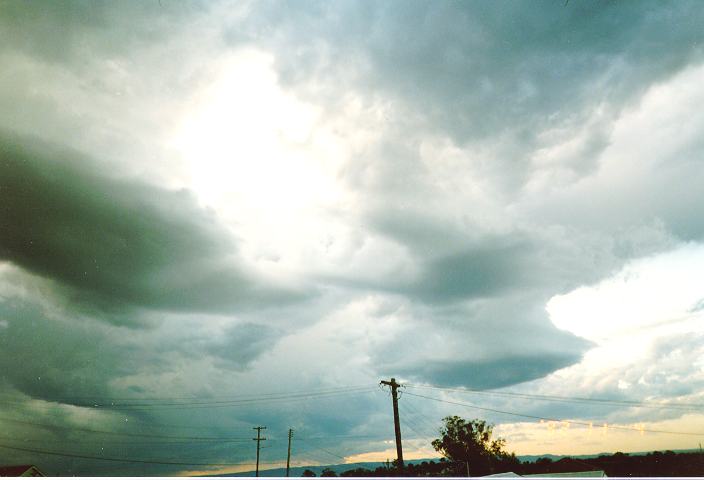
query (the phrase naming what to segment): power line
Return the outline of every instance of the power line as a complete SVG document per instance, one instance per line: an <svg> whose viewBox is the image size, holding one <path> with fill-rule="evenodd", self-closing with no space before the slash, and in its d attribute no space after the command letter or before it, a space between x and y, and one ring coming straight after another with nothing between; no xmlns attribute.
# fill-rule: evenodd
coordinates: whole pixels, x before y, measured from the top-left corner
<svg viewBox="0 0 704 480"><path fill-rule="evenodd" d="M399 409L404 413L403 422L405 425L418 435L420 439L425 439L432 436L425 433L420 432L419 430L423 430L424 428L414 422L410 419L408 414L409 410L405 407L405 403L399 405Z"/></svg>
<svg viewBox="0 0 704 480"><path fill-rule="evenodd" d="M402 448L402 439L400 425L400 420L398 410L398 389L401 385L392 377L389 381L381 380L380 385L389 386L391 390L392 404L396 446L397 452L398 470L403 473L404 463Z"/></svg>
<svg viewBox="0 0 704 480"><path fill-rule="evenodd" d="M137 416L133 416L128 423L123 424L139 428L150 428L163 429L163 428L178 429L208 431L212 431L213 429L222 428L223 424L221 423L216 426L191 425L159 423L144 421L144 418ZM110 411L102 410L104 411L91 411L90 414L103 415L113 415L113 417L109 419L116 420L119 415L119 420L123 419L125 414L120 412ZM42 415L65 419L65 414L58 412L47 411L42 413ZM108 419L108 417L100 417L100 419ZM45 407L49 407L49 405L44 405Z"/></svg>
<svg viewBox="0 0 704 480"><path fill-rule="evenodd" d="M325 435L323 436L316 436L306 437L300 438L302 437L296 437L300 440L309 440L330 439L340 439L338 438L347 439L361 439L378 438L378 435Z"/></svg>
<svg viewBox="0 0 704 480"><path fill-rule="evenodd" d="M115 448L122 447L143 446L159 448L160 447L180 446L182 445L211 447L214 444L221 444L239 442L239 440L235 441L225 441L221 440L215 441L200 441L190 440L181 441L171 440L137 441L129 440L103 439L79 440L71 439L70 443L78 445L83 445L97 447ZM29 436L22 437L14 436L10 437L6 436L0 436L0 440L8 440L35 444L38 442L52 444L66 444L66 440L62 438L40 438Z"/></svg>
<svg viewBox="0 0 704 480"><path fill-rule="evenodd" d="M433 436L437 435L439 430L436 420L432 419L426 415L421 411L417 409L410 402L404 402L405 407L418 416L424 426L433 432Z"/></svg>
<svg viewBox="0 0 704 480"><path fill-rule="evenodd" d="M428 437L428 436L418 431L413 425L407 418L404 418L403 423L415 433L420 437L418 438L424 439ZM406 438L406 443L408 440L408 438Z"/></svg>
<svg viewBox="0 0 704 480"><path fill-rule="evenodd" d="M52 451L40 449L33 449L0 444L0 448L19 451L71 458L77 458L93 460L127 463L154 464L167 465L192 466L250 466L255 465L250 463L210 463L188 462L179 462L156 460L130 459L107 457L102 457L63 452ZM268 464L278 464L281 462L271 462Z"/></svg>
<svg viewBox="0 0 704 480"><path fill-rule="evenodd" d="M257 438L252 439L256 441L256 477L260 476L259 475L260 455L260 442L266 440L266 438L261 437L261 430L266 429L266 426L258 426L252 428L257 431Z"/></svg>
<svg viewBox="0 0 704 480"><path fill-rule="evenodd" d="M322 451L334 457L345 460L345 457L330 451L320 446L311 445L312 448L308 450L301 452L302 454L308 452L317 450ZM306 442L309 439L300 439L300 438L297 440Z"/></svg>
<svg viewBox="0 0 704 480"><path fill-rule="evenodd" d="M285 399L292 397L311 397L342 393L361 391L370 389L370 384L359 385L309 390L301 390L286 392L273 392L254 395L238 395L223 397L213 397L209 400L204 400L199 397L158 397L142 398L126 397L108 398L97 396L79 396L57 397L49 399L38 399L32 398L27 400L38 400L51 403L66 403L63 401L80 400L93 400L85 403L71 403L67 405L90 408L103 407L118 407L122 408L133 407L184 406L197 405L215 405L220 404ZM0 404L7 403L26 403L20 400L2 400ZM134 402L168 402L166 403L118 403L123 401Z"/></svg>
<svg viewBox="0 0 704 480"><path fill-rule="evenodd" d="M241 441L247 441L249 438L241 437L202 437L182 436L160 435L156 434L140 433L118 432L92 429L81 427L72 427L41 423L9 418L0 416L0 420L9 421L9 422L33 426L50 429L54 429L74 431L107 435L135 437L162 439L187 440L206 441L220 441L224 442Z"/></svg>
<svg viewBox="0 0 704 480"><path fill-rule="evenodd" d="M225 408L230 407L245 406L262 403L274 403L284 401L307 400L317 398L325 398L357 393L363 393L374 390L372 388L345 391L318 393L283 395L276 397L265 397L251 398L236 400L162 403L143 403L131 404L109 403L102 404L98 403L88 404L69 404L72 406L93 409L123 409L146 410L176 410L185 408L189 409L208 408ZM17 402L5 401L0 404L8 404L21 405L25 402Z"/></svg>
<svg viewBox="0 0 704 480"><path fill-rule="evenodd" d="M239 406L243 403L247 405L276 401L276 402L301 401L307 402L308 400L360 393L361 394L377 391L372 386L361 389L354 387L343 387L334 391L327 390L302 394L265 394L270 397L253 397L237 401L237 404L220 405L207 402L198 405L178 404L174 407L165 407L166 411L181 408L218 408L234 406ZM43 424L4 417L0 417L0 420L4 420L19 423L57 429L71 429L85 431L92 433L101 433L109 435L131 435L152 438L167 438L177 439L227 441L246 440L246 438L235 438L231 437L223 438L194 437L190 436L175 436L144 434L136 434L109 432L98 430L62 427L58 425ZM208 427L198 427L182 425L168 425L149 422L143 425L146 427L166 428L178 428L208 430ZM138 407L155 407L159 410L160 405L152 404ZM271 395L280 395L272 399ZM116 404L110 407L118 408ZM119 408L125 408L122 404ZM48 407L51 405L43 405Z"/></svg>
<svg viewBox="0 0 704 480"><path fill-rule="evenodd" d="M225 401L176 403L154 404L123 404L97 405L89 408L123 409L146 410L164 410L193 409L205 408L209 409L216 408L224 408L255 405L267 403L272 403L298 401L305 401L313 399L329 398L360 393L367 393L375 390L367 387L366 389L359 389L335 392L315 393L283 395L275 397L264 397Z"/></svg>
<svg viewBox="0 0 704 480"><path fill-rule="evenodd" d="M452 401L406 392L407 395L423 398L439 402L468 407L475 409L514 416L554 422L566 422L570 424L580 425L592 427L593 423L578 421L569 421L558 419L533 415L519 413L483 407L465 403ZM696 436L704 436L704 433L671 431L650 429L613 425L608 425L609 428L642 432L672 434Z"/></svg>
<svg viewBox="0 0 704 480"><path fill-rule="evenodd" d="M575 403L591 403L608 404L618 406L629 406L647 408L682 410L690 411L704 408L704 404L688 403L669 403L611 399L583 397L576 397L532 394L520 392L489 390L481 390L465 388L455 388L424 385L404 384L410 388L415 388L448 391L470 394L489 395L505 396L535 400L560 402Z"/></svg>

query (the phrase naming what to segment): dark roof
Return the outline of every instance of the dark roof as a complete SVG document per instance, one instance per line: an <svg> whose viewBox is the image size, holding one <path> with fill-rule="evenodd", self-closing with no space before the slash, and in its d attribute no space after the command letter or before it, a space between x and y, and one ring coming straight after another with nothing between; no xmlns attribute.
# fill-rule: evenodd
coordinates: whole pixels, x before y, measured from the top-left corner
<svg viewBox="0 0 704 480"><path fill-rule="evenodd" d="M16 465L12 466L0 466L0 477L7 477L32 476L45 476L37 468L32 465ZM26 474L29 472L29 475ZM31 472L28 471L32 470Z"/></svg>

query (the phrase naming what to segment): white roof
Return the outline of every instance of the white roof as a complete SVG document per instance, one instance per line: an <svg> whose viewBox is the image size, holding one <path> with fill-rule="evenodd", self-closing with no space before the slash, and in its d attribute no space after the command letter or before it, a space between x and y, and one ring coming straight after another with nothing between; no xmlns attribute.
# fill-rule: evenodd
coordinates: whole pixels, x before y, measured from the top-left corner
<svg viewBox="0 0 704 480"><path fill-rule="evenodd" d="M594 471L571 472L559 473L550 473L536 474L524 475L524 477L532 477L555 478L606 478L605 472L602 470L598 470Z"/></svg>

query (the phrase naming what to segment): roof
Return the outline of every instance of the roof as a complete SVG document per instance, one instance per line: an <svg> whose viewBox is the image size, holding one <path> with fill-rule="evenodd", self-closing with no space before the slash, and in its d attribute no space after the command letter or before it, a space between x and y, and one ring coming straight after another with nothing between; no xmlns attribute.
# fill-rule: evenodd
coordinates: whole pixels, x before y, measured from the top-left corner
<svg viewBox="0 0 704 480"><path fill-rule="evenodd" d="M0 466L0 477L27 477L46 476L38 469L32 465L15 465L13 466Z"/></svg>
<svg viewBox="0 0 704 480"><path fill-rule="evenodd" d="M592 471L571 472L555 473L531 474L522 476L526 477L535 477L558 478L604 478L607 476L603 470L594 470Z"/></svg>
<svg viewBox="0 0 704 480"><path fill-rule="evenodd" d="M519 475L513 472L506 472L483 476L482 478L518 478L523 477L546 478L608 478L603 470L594 470L592 471L566 472L558 473L547 473L535 474Z"/></svg>

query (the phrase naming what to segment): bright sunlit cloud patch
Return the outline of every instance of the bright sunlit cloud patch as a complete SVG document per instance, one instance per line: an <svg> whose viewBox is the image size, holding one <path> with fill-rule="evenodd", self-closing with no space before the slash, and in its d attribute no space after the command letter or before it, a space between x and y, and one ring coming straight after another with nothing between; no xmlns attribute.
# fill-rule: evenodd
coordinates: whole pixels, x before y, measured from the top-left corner
<svg viewBox="0 0 704 480"><path fill-rule="evenodd" d="M186 113L174 141L190 164L194 189L209 203L218 204L224 194L235 193L247 200L269 207L281 208L281 198L287 198L285 204L300 203L310 199L321 188L320 181L295 150L295 146L304 143L310 135L314 125L316 114L315 109L298 101L280 89L272 67L273 57L257 50L244 50L222 60L214 81L199 93Z"/></svg>
<svg viewBox="0 0 704 480"><path fill-rule="evenodd" d="M674 251L632 262L614 276L594 286L582 287L567 294L553 297L547 305L547 309L554 324L560 328L597 342L616 336L637 334L641 329L654 327L661 324L684 321L689 314L704 298L704 247L698 244L688 244Z"/></svg>
<svg viewBox="0 0 704 480"><path fill-rule="evenodd" d="M172 145L183 156L189 172L189 188L194 190L203 203L216 210L221 218L236 228L239 235L246 229L249 246L255 246L252 255L274 252L279 255L296 241L295 236L310 232L314 218L324 206L334 202L339 194L335 181L334 157L321 155L311 147L319 114L318 108L300 101L280 87L273 66L273 56L259 50L244 49L223 58L217 68L214 80L192 98L172 139Z"/></svg>

